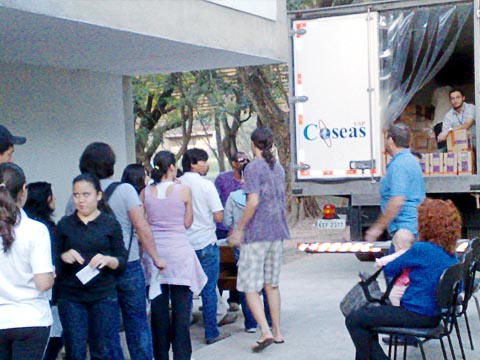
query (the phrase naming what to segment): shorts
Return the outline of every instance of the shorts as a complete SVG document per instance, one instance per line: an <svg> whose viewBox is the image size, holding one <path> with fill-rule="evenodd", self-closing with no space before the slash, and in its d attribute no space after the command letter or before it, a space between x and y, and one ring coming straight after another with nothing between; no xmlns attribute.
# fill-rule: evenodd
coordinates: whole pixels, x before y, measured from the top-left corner
<svg viewBox="0 0 480 360"><path fill-rule="evenodd" d="M279 278L282 260L283 244L283 240L279 240L271 242L267 241L247 243L242 245L240 251L240 258L238 264L237 290L244 292L259 292L264 288L264 284L269 284L273 287L278 287L279 283Z"/></svg>

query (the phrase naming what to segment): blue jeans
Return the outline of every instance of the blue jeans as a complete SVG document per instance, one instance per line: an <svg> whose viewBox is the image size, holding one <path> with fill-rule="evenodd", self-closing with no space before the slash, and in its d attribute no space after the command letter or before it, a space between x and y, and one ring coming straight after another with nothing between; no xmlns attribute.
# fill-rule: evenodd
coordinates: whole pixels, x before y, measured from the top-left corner
<svg viewBox="0 0 480 360"><path fill-rule="evenodd" d="M43 354L49 337L50 327L47 326L43 327L28 327L20 328L0 329L0 359L42 359Z"/></svg>
<svg viewBox="0 0 480 360"><path fill-rule="evenodd" d="M206 341L211 340L219 336L219 331L217 325L217 320L216 316L217 310L217 300L216 289L219 273L219 250L216 244L209 245L200 250L196 250L196 254L203 269L208 279L201 293L203 312L203 316Z"/></svg>
<svg viewBox="0 0 480 360"><path fill-rule="evenodd" d="M119 309L116 297L109 297L98 301L90 303L82 303L70 301L61 298L58 302L58 307L63 329L63 334L65 345L67 360L85 360L86 356L87 342L89 347L91 359L108 360L123 359L123 355L121 351L120 339L118 331L119 323Z"/></svg>
<svg viewBox="0 0 480 360"><path fill-rule="evenodd" d="M192 348L190 334L190 313L192 294L188 286L172 285L161 284L162 294L153 299L151 303L151 317L153 345L155 360L169 360L169 354L170 344L172 344L174 360L191 360ZM171 320L169 314L169 302L171 302L172 312Z"/></svg>
<svg viewBox="0 0 480 360"><path fill-rule="evenodd" d="M127 268L117 279L117 283L118 301L120 306L128 348L131 358L137 360L151 360L153 356L151 332L148 322L146 307L145 277L139 260L127 263Z"/></svg>
<svg viewBox="0 0 480 360"><path fill-rule="evenodd" d="M257 328L257 323L252 314L248 306L246 299L245 293L239 291L238 293L241 306L244 317L244 323L245 329ZM262 289L262 292L264 304L264 309L268 325L271 327L272 325L271 315L270 315L268 302L266 294L264 289ZM237 265L239 260L240 252L240 248L234 247L234 254L235 264Z"/></svg>

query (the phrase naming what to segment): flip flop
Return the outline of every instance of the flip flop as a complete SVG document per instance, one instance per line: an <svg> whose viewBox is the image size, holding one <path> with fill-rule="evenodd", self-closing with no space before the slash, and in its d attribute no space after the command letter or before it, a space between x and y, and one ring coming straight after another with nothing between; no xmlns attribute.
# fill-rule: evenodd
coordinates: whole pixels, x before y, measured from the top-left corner
<svg viewBox="0 0 480 360"><path fill-rule="evenodd" d="M274 343L274 340L270 338L271 339L266 339L260 342L261 341L257 341L257 344L252 347L252 351L258 353L256 352L260 352L269 346Z"/></svg>
<svg viewBox="0 0 480 360"><path fill-rule="evenodd" d="M282 344L286 342L283 340L279 340L281 341L274 341L275 344Z"/></svg>

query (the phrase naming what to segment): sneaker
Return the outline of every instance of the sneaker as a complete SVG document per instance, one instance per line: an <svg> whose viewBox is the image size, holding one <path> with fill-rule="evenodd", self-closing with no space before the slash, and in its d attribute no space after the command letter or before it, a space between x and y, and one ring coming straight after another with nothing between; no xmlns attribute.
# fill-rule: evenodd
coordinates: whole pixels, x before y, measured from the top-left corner
<svg viewBox="0 0 480 360"><path fill-rule="evenodd" d="M250 333L256 333L256 330L258 329L254 328L247 328L246 327L245 332Z"/></svg>
<svg viewBox="0 0 480 360"><path fill-rule="evenodd" d="M234 323L237 319L238 315L236 314L231 314L227 313L218 323L218 327L221 327L228 324Z"/></svg>
<svg viewBox="0 0 480 360"><path fill-rule="evenodd" d="M222 332L224 333L220 333L216 338L211 339L207 339L206 342L207 345L210 345L231 336L231 334L227 332Z"/></svg>

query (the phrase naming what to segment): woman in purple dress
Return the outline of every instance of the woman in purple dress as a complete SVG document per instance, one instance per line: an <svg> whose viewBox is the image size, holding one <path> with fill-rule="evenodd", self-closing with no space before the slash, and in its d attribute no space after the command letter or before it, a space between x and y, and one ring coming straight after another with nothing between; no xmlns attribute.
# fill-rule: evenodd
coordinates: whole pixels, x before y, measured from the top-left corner
<svg viewBox="0 0 480 360"><path fill-rule="evenodd" d="M172 344L174 360L190 360L192 351L189 328L192 294L199 294L208 279L205 275L193 249L186 238L186 229L190 227L193 221L192 200L191 189L186 186L175 182L177 172L174 154L168 151L161 151L154 156L154 167L151 174L154 183L146 187L141 197L144 203L149 223L152 230L157 251L167 261L167 266L164 272L160 273L155 267L151 267L152 274L150 282L149 298L151 299L151 320L154 355L156 360L169 360L170 343ZM172 312L171 321L169 315L169 301L171 302Z"/></svg>

